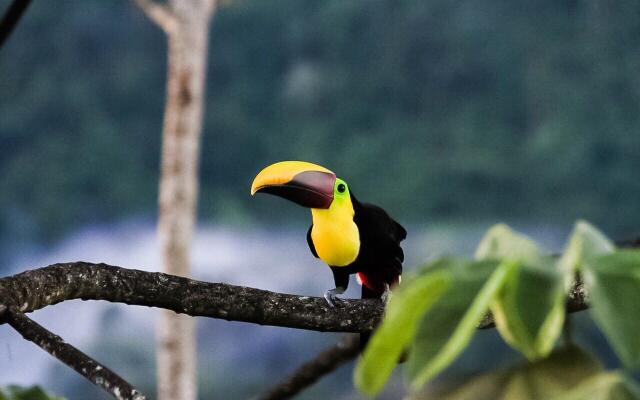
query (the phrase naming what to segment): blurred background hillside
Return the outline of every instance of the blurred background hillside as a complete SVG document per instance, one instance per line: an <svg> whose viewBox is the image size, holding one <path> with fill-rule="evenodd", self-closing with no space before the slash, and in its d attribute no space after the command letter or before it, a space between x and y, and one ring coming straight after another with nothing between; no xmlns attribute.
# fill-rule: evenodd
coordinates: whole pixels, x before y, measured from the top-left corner
<svg viewBox="0 0 640 400"><path fill-rule="evenodd" d="M517 225L556 250L575 219L586 218L617 239L640 234L640 111L640 4L635 1L537 1L487 0L453 2L442 0L236 0L225 2L214 17L209 54L199 213L201 251L195 257L197 277L284 291L318 294L332 284L330 273L307 254L304 226L309 222L308 212L282 201L251 198L248 193L252 178L261 167L282 159L304 159L329 167L345 179L359 198L382 205L409 229L408 269L431 256L448 252L469 253L484 228L499 220ZM154 229L166 68L166 42L163 34L128 0L35 0L0 55L0 266L1 273L81 258L156 270ZM262 358L249 382L234 386L238 397L250 395L335 339L329 336L215 321L200 322L202 398L212 398L232 388L225 377ZM127 332L127 307L100 305L101 314L81 327L66 322L50 328L66 337L84 337L85 348L114 357L110 365L127 377L126 368L153 362L152 350ZM0 384L48 380L61 393L76 398L89 389L72 373L42 364L42 375L30 375L18 358L19 339L0 330L0 370L10 368L15 375L0 375ZM344 370L307 397L351 398L350 371ZM134 367L134 382L151 389L155 374ZM496 360L513 356L484 333ZM61 311L46 310L34 314L47 321L57 321ZM215 353L226 343L236 350L221 362ZM93 305L70 302L71 309L94 315ZM244 335L268 338L254 349ZM45 355L33 349L33 363L49 362ZM139 328L147 338L153 335L150 321ZM2 11L10 1L0 0ZM461 376L473 370L463 366Z"/></svg>

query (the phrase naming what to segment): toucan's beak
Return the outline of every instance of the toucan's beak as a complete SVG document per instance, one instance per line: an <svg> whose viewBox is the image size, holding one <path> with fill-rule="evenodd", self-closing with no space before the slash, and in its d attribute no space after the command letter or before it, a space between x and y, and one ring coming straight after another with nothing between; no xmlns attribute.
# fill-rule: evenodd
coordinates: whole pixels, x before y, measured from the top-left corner
<svg viewBox="0 0 640 400"><path fill-rule="evenodd" d="M329 208L333 200L334 185L336 180L336 175L331 171L321 166L312 163L300 161L283 161L271 165L265 168L255 177L251 189L252 196L258 192L267 193L279 196L308 208Z"/></svg>

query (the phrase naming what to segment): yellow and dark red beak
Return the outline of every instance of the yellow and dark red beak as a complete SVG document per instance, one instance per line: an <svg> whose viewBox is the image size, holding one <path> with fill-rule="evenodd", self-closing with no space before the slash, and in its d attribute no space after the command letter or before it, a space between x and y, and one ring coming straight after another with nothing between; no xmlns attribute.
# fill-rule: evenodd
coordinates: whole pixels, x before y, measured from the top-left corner
<svg viewBox="0 0 640 400"><path fill-rule="evenodd" d="M259 192L271 194L287 199L308 208L329 208L333 200L334 188L336 176L333 172L321 166L312 163L300 161L283 161L271 165L263 169L254 179L251 189L251 196Z"/></svg>

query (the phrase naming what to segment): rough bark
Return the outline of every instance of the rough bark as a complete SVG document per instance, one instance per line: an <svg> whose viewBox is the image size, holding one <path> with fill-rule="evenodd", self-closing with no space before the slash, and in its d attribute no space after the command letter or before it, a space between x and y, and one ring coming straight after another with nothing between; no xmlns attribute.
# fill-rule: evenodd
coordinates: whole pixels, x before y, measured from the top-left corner
<svg viewBox="0 0 640 400"><path fill-rule="evenodd" d="M0 279L0 304L17 307L21 312L29 312L67 300L75 299L90 300L102 300L128 304L163 308L178 313L259 324L320 331L347 332L371 331L382 314L383 306L379 300L344 300L339 308L331 309L323 298L278 293L257 289L220 283L209 283L157 272L148 272L100 264L75 262L73 263L57 264Z"/></svg>
<svg viewBox="0 0 640 400"><path fill-rule="evenodd" d="M190 246L195 217L198 189L197 172L204 96L209 23L216 4L215 0L171 0L165 5L148 0L137 0L137 4L168 34L168 61L167 94L164 118L161 175L160 179L158 232L163 272L187 277L190 272ZM175 399L194 400L197 396L196 374L195 321L188 317L169 312L162 312L157 330L158 400L171 400Z"/></svg>
<svg viewBox="0 0 640 400"><path fill-rule="evenodd" d="M329 308L324 298L279 293L246 287L217 283L204 282L157 272L148 272L101 264L76 262L52 265L0 279L0 305L12 307L26 313L71 299L99 300L136 305L163 308L177 313L283 327L321 331L360 333L372 331L383 314L383 303L376 299L358 299L344 300L338 308ZM582 284L577 283L569 297L567 307L570 313L586 309L587 305ZM493 326L493 318L488 314L477 327L481 329Z"/></svg>
<svg viewBox="0 0 640 400"><path fill-rule="evenodd" d="M32 342L73 369L94 384L104 389L117 399L122 400L144 400L148 398L118 375L66 342L60 337L49 331L22 313L13 309L5 308L2 312L2 319L22 335L24 339Z"/></svg>

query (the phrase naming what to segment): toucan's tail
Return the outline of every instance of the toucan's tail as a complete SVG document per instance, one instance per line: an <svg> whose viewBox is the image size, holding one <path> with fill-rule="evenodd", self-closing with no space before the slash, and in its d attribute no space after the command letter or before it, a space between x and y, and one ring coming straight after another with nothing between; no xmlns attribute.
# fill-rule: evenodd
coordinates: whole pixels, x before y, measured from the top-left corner
<svg viewBox="0 0 640 400"><path fill-rule="evenodd" d="M360 342L359 344L360 348L360 352L363 352L371 336L371 333L360 333Z"/></svg>
<svg viewBox="0 0 640 400"><path fill-rule="evenodd" d="M384 292L384 287L382 287L382 290L373 290L372 287L374 288L376 287L370 283L369 277L362 273L358 273L358 279L362 286L361 299L374 298L380 298ZM371 336L371 333L360 333L360 351L362 352L366 346Z"/></svg>

